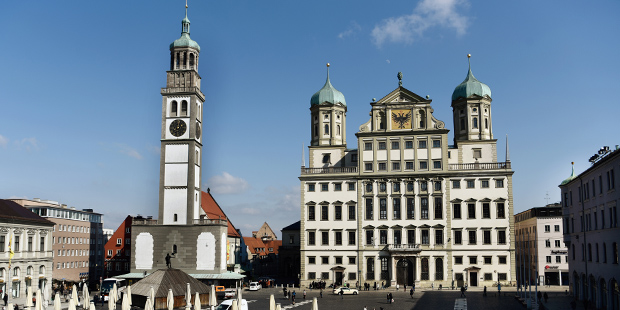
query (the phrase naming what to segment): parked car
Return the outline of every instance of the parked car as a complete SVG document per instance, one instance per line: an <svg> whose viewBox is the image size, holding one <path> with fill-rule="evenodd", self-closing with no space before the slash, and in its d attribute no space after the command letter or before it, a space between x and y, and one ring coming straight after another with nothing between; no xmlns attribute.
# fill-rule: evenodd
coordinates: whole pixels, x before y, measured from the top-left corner
<svg viewBox="0 0 620 310"><path fill-rule="evenodd" d="M345 295L358 295L359 293L359 291L357 289L345 287L338 287L333 290L333 294L339 294L341 290L342 292L342 294Z"/></svg>
<svg viewBox="0 0 620 310"><path fill-rule="evenodd" d="M217 310L229 310L232 306L232 304L233 300L231 299L223 301L220 305L219 305L214 309ZM240 306L239 304L237 309L242 310L248 310L248 305L246 300L242 298Z"/></svg>
<svg viewBox="0 0 620 310"><path fill-rule="evenodd" d="M225 287L223 286L217 286L215 287L216 293L217 298L221 299L225 298Z"/></svg>
<svg viewBox="0 0 620 310"><path fill-rule="evenodd" d="M225 289L224 298L226 299L230 299L235 297L236 293L236 289L234 288L227 288Z"/></svg>
<svg viewBox="0 0 620 310"><path fill-rule="evenodd" d="M250 282L249 286L249 290L252 291L257 291L261 289L262 287L262 285L258 282Z"/></svg>

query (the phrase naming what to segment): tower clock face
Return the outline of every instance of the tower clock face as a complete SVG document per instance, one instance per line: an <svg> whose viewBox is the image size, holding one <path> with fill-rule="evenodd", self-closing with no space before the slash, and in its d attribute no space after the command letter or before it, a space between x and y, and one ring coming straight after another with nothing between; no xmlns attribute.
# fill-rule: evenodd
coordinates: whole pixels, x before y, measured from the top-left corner
<svg viewBox="0 0 620 310"><path fill-rule="evenodd" d="M200 123L197 122L196 125L196 138L199 139L200 139L201 134L201 130Z"/></svg>
<svg viewBox="0 0 620 310"><path fill-rule="evenodd" d="M177 119L173 121L170 125L170 131L173 136L178 137L182 136L186 131L187 127L186 123L182 120Z"/></svg>

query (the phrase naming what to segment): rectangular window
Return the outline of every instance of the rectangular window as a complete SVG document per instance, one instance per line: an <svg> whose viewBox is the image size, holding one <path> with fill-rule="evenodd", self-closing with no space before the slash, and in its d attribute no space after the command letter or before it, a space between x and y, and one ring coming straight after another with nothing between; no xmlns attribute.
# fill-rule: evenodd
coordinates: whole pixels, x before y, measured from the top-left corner
<svg viewBox="0 0 620 310"><path fill-rule="evenodd" d="M314 221L315 219L315 206L313 205L309 205L308 208L308 220L310 221Z"/></svg>
<svg viewBox="0 0 620 310"><path fill-rule="evenodd" d="M394 198L393 201L393 219L400 219L401 217L401 202L400 198Z"/></svg>
<svg viewBox="0 0 620 310"><path fill-rule="evenodd" d="M308 272L308 279L311 280L315 280L316 278L316 273L314 272Z"/></svg>
<svg viewBox="0 0 620 310"><path fill-rule="evenodd" d="M348 219L351 220L355 220L356 218L356 214L355 205L349 205L348 208Z"/></svg>
<svg viewBox="0 0 620 310"><path fill-rule="evenodd" d="M117 238L117 242L116 243L117 245L121 245L122 243L122 239L121 238Z"/></svg>
<svg viewBox="0 0 620 310"><path fill-rule="evenodd" d="M454 219L461 219L461 204L454 204L453 207L453 211Z"/></svg>
<svg viewBox="0 0 620 310"><path fill-rule="evenodd" d="M322 232L321 233L321 244L324 245L329 245L329 233L325 231L324 231Z"/></svg>
<svg viewBox="0 0 620 310"><path fill-rule="evenodd" d="M483 230L483 244L489 245L490 243L491 245L491 231L489 230Z"/></svg>
<svg viewBox="0 0 620 310"><path fill-rule="evenodd" d="M473 149L473 155L474 159L478 159L482 157L481 154L481 149Z"/></svg>
<svg viewBox="0 0 620 310"><path fill-rule="evenodd" d="M432 140L432 147L435 148L440 148L441 146L441 140Z"/></svg>
<svg viewBox="0 0 620 310"><path fill-rule="evenodd" d="M405 141L405 148L408 149L413 149L413 141Z"/></svg>
<svg viewBox="0 0 620 310"><path fill-rule="evenodd" d="M400 183L393 183L393 192L397 193L400 192Z"/></svg>
<svg viewBox="0 0 620 310"><path fill-rule="evenodd" d="M475 203L469 203L468 206L468 219L475 219Z"/></svg>
<svg viewBox="0 0 620 310"><path fill-rule="evenodd" d="M397 150L399 149L399 145L400 145L398 141L392 141L391 144L391 149Z"/></svg>
<svg viewBox="0 0 620 310"><path fill-rule="evenodd" d="M477 256L469 256L469 263L471 264L475 264L473 265L477 264Z"/></svg>
<svg viewBox="0 0 620 310"><path fill-rule="evenodd" d="M323 221L327 221L328 219L328 205L321 205L321 220Z"/></svg>
<svg viewBox="0 0 620 310"><path fill-rule="evenodd" d="M408 170L413 170L414 168L414 162L410 161L406 161L408 162L405 162L405 169Z"/></svg>
<svg viewBox="0 0 620 310"><path fill-rule="evenodd" d="M437 160L434 160L433 163L433 168L436 169L441 169L441 161Z"/></svg>
<svg viewBox="0 0 620 310"><path fill-rule="evenodd" d="M489 188L489 181L487 180L481 180L481 188Z"/></svg>
<svg viewBox="0 0 620 310"><path fill-rule="evenodd" d="M497 218L505 218L505 208L504 203L497 203Z"/></svg>
<svg viewBox="0 0 620 310"><path fill-rule="evenodd" d="M329 264L329 257L327 256L322 256L321 259L321 264L325 264L323 265Z"/></svg>
<svg viewBox="0 0 620 310"><path fill-rule="evenodd" d="M423 197L419 200L421 200L421 219L427 219L429 218L428 209L428 199L427 197Z"/></svg>
<svg viewBox="0 0 620 310"><path fill-rule="evenodd" d="M551 263L552 261L551 256L546 256L546 261L547 263Z"/></svg>
<svg viewBox="0 0 620 310"><path fill-rule="evenodd" d="M483 209L482 212L482 218L490 218L490 203L486 203L486 202L482 204Z"/></svg>
<svg viewBox="0 0 620 310"><path fill-rule="evenodd" d="M387 170L386 165L386 163L384 162L380 163L378 163L378 169L379 171L383 171Z"/></svg>
<svg viewBox="0 0 620 310"><path fill-rule="evenodd" d="M454 256L454 264L457 265L462 265L463 263L463 257L461 256Z"/></svg>
<svg viewBox="0 0 620 310"><path fill-rule="evenodd" d="M321 279L325 280L329 279L329 272L322 272L321 275Z"/></svg>
<svg viewBox="0 0 620 310"><path fill-rule="evenodd" d="M439 229L436 229L435 232L435 244L439 245L443 245L443 230Z"/></svg>
<svg viewBox="0 0 620 310"><path fill-rule="evenodd" d="M387 244L387 230L380 230L380 242L379 244L383 245Z"/></svg>
<svg viewBox="0 0 620 310"><path fill-rule="evenodd" d="M421 149L426 149L427 147L427 141L425 140L419 140L418 143L418 148Z"/></svg>
<svg viewBox="0 0 620 310"><path fill-rule="evenodd" d="M408 197L406 199L407 207L406 205L407 211L407 219L414 219L415 217L414 198Z"/></svg>
<svg viewBox="0 0 620 310"><path fill-rule="evenodd" d="M324 192L329 190L328 183L321 183L321 191L323 191Z"/></svg>
<svg viewBox="0 0 620 310"><path fill-rule="evenodd" d="M352 256L348 258L350 266L351 265L355 265L356 263L356 257Z"/></svg>
<svg viewBox="0 0 620 310"><path fill-rule="evenodd" d="M487 281L492 281L492 273L484 273L484 280Z"/></svg>
<svg viewBox="0 0 620 310"><path fill-rule="evenodd" d="M470 230L468 231L469 235L469 244L473 245L476 244L476 231L474 230Z"/></svg>
<svg viewBox="0 0 620 310"><path fill-rule="evenodd" d="M365 142L364 145L364 150L372 150L372 143L370 142Z"/></svg>
<svg viewBox="0 0 620 310"><path fill-rule="evenodd" d="M348 245L354 245L356 244L356 240L355 231L349 231L348 234Z"/></svg>
<svg viewBox="0 0 620 310"><path fill-rule="evenodd" d="M550 232L550 225L545 225L544 228L545 232Z"/></svg>
<svg viewBox="0 0 620 310"><path fill-rule="evenodd" d="M498 273L498 281L506 281L507 279L507 274L505 273Z"/></svg>
<svg viewBox="0 0 620 310"><path fill-rule="evenodd" d="M488 265L492 264L492 257L490 256L483 256L483 260L484 264L490 264Z"/></svg>
<svg viewBox="0 0 620 310"><path fill-rule="evenodd" d="M561 247L560 242L560 240L555 240L554 244L555 242L555 247Z"/></svg>
<svg viewBox="0 0 620 310"><path fill-rule="evenodd" d="M562 259L561 261L561 256L556 256L556 263L561 263Z"/></svg>
<svg viewBox="0 0 620 310"><path fill-rule="evenodd" d="M340 231L336 231L335 234L335 245L342 245L342 232Z"/></svg>
<svg viewBox="0 0 620 310"><path fill-rule="evenodd" d="M340 183L335 183L334 186L334 191L341 191L342 189L342 184Z"/></svg>
<svg viewBox="0 0 620 310"><path fill-rule="evenodd" d="M367 198L366 201L366 220L371 220L374 218L373 213L373 199L371 198Z"/></svg>
<svg viewBox="0 0 620 310"><path fill-rule="evenodd" d="M498 233L498 244L506 244L506 231L503 230L499 230Z"/></svg>
<svg viewBox="0 0 620 310"><path fill-rule="evenodd" d="M428 189L428 183L425 181L420 181L420 190L423 191L427 191Z"/></svg>
<svg viewBox="0 0 620 310"><path fill-rule="evenodd" d="M434 191L441 191L442 187L442 182L440 181L434 181Z"/></svg>
<svg viewBox="0 0 620 310"><path fill-rule="evenodd" d="M462 231L460 230L454 230L454 244L462 244Z"/></svg>
<svg viewBox="0 0 620 310"><path fill-rule="evenodd" d="M400 171L400 162L395 162L397 161L393 162L392 163L392 170L395 171Z"/></svg>
<svg viewBox="0 0 620 310"><path fill-rule="evenodd" d="M374 231L372 230L366 230L366 245L373 245L374 241Z"/></svg>
<svg viewBox="0 0 620 310"><path fill-rule="evenodd" d="M499 264L507 264L507 257L505 256L498 256L498 260Z"/></svg>
<svg viewBox="0 0 620 310"><path fill-rule="evenodd" d="M335 220L342 220L342 206L340 205L336 205L335 207L334 205L335 215L334 213Z"/></svg>
<svg viewBox="0 0 620 310"><path fill-rule="evenodd" d="M452 188L456 189L460 189L461 188L460 184L460 180L453 180L452 183Z"/></svg>
<svg viewBox="0 0 620 310"><path fill-rule="evenodd" d="M373 164L371 163L365 163L364 166L364 170L367 171L372 171L373 169Z"/></svg>
<svg viewBox="0 0 620 310"><path fill-rule="evenodd" d="M394 230L393 233L394 244L402 244L401 231L402 230Z"/></svg>
<svg viewBox="0 0 620 310"><path fill-rule="evenodd" d="M442 212L443 208L442 203L442 197L435 197L434 202L434 208L435 206L434 215L434 219L442 219L443 215Z"/></svg>
<svg viewBox="0 0 620 310"><path fill-rule="evenodd" d="M380 219L387 219L387 205L386 198L381 198L379 199L380 207Z"/></svg>
<svg viewBox="0 0 620 310"><path fill-rule="evenodd" d="M422 244L426 245L430 244L429 235L429 230L425 229L423 230L421 230L422 236Z"/></svg>
<svg viewBox="0 0 620 310"><path fill-rule="evenodd" d="M407 230L407 243L411 245L415 244L415 230L411 229L409 230Z"/></svg>
<svg viewBox="0 0 620 310"><path fill-rule="evenodd" d="M475 188L475 185L474 180L466 180L467 189L468 188Z"/></svg>
<svg viewBox="0 0 620 310"><path fill-rule="evenodd" d="M378 142L378 149L381 150L385 150L386 148L386 142Z"/></svg>
<svg viewBox="0 0 620 310"><path fill-rule="evenodd" d="M428 169L428 165L427 161L421 161L419 162L420 168L421 170L425 170Z"/></svg>
<svg viewBox="0 0 620 310"><path fill-rule="evenodd" d="M315 184L308 184L308 191L310 192L314 192L315 190Z"/></svg>
<svg viewBox="0 0 620 310"><path fill-rule="evenodd" d="M355 183L348 183L348 191L355 191Z"/></svg>
<svg viewBox="0 0 620 310"><path fill-rule="evenodd" d="M504 187L504 183L503 179L499 179L501 180L495 180L495 184L496 182L495 187L498 188L502 188Z"/></svg>
<svg viewBox="0 0 620 310"><path fill-rule="evenodd" d="M309 232L308 233L308 245L315 245L315 232L311 231Z"/></svg>

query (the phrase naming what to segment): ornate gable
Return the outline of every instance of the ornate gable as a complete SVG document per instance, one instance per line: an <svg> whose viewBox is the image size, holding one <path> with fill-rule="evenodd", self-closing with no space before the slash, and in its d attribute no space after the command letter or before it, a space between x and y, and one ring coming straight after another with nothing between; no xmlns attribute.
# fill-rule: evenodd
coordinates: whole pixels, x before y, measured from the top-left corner
<svg viewBox="0 0 620 310"><path fill-rule="evenodd" d="M430 102L430 100L424 98L416 94L401 86L396 89L376 102L380 104L397 103L423 103Z"/></svg>

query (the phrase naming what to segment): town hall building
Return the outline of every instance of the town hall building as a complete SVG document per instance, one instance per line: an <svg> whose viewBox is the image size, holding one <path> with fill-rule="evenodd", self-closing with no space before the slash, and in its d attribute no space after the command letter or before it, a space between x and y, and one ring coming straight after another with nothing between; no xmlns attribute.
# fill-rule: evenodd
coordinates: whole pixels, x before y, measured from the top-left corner
<svg viewBox="0 0 620 310"><path fill-rule="evenodd" d="M355 149L348 148L346 141L346 118L347 106L344 95L333 87L328 73L325 85L311 97L309 163L301 167L301 234L300 238L301 262L300 282L303 286L317 280L337 284L403 285L434 286L490 286L499 282L503 285L514 284L516 279L512 183L513 172L506 147L506 160L498 161L496 140L492 133L491 89L475 78L470 68L464 81L456 87L452 95L454 142L449 144L446 123L434 117L430 99L418 95L402 86L402 73L398 74L399 86L383 97L370 103L370 119L359 127Z"/></svg>

